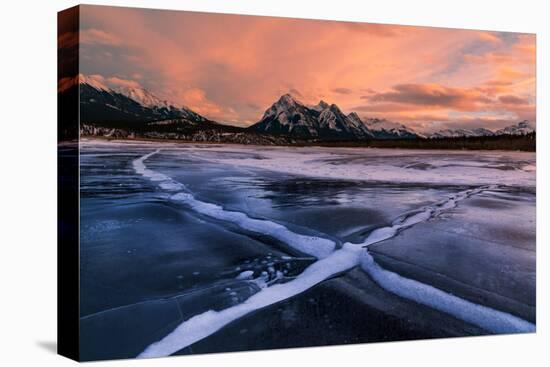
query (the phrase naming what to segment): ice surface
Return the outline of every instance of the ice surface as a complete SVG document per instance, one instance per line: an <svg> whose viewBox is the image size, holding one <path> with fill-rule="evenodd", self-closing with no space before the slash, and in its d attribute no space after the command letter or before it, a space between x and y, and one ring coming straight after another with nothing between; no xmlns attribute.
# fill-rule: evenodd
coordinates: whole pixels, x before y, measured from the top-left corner
<svg viewBox="0 0 550 367"><path fill-rule="evenodd" d="M535 229L535 196L528 192L520 192L504 187L492 190L487 190L457 203L456 209L451 209L442 216L420 224L393 238L368 247L369 251L380 266L404 276L429 284L444 291L476 303L507 312L531 322L536 322L536 297L535 282L536 276Z"/></svg>
<svg viewBox="0 0 550 367"><path fill-rule="evenodd" d="M371 232L362 245L365 247L375 243L380 242L395 236L400 231L419 223L424 222L432 218L437 216L442 212L456 207L457 203L458 202L471 196L492 188L494 186L487 186L463 191L451 196L451 197L433 205L427 206L407 215L402 216L395 221L392 226L379 228Z"/></svg>
<svg viewBox="0 0 550 367"><path fill-rule="evenodd" d="M146 168L144 161L156 154L160 152L160 149L155 150L155 151L145 155L133 161L133 167L136 172L146 178L154 182L159 182L159 186L163 189L169 191L177 191L185 189L183 185L175 181L169 177L163 174Z"/></svg>
<svg viewBox="0 0 550 367"><path fill-rule="evenodd" d="M336 245L332 240L318 237L299 234L291 231L283 225L271 221L252 218L241 212L226 210L219 205L205 202L198 200L190 192L180 192L171 196L172 200L181 202L188 205L199 213L235 224L246 230L262 234L266 234L287 244L300 252L320 258L328 256L334 249ZM157 183L162 188L169 191L176 191L185 190L185 186L181 184L166 175L147 168L144 162L154 155L160 153L160 148L155 151L147 154L133 161L134 169L137 173L150 180Z"/></svg>
<svg viewBox="0 0 550 367"><path fill-rule="evenodd" d="M381 287L397 295L431 307L438 310L452 315L460 319L481 327L489 331L498 333L531 332L535 331L535 325L515 316L480 305L465 300L418 281L406 278L380 267L369 253L368 249L362 255L361 266ZM493 186L488 186L475 189L467 190L461 192L432 206L428 206L418 211L396 221L392 226L376 229L367 237L363 244L365 247L390 238L396 235L398 231L402 230L419 223L424 222L442 213L455 207L459 201L466 199L471 196L493 188Z"/></svg>
<svg viewBox="0 0 550 367"><path fill-rule="evenodd" d="M183 203L201 214L237 225L246 230L271 236L297 249L321 259L308 267L292 281L282 284L269 285L266 280L262 290L241 304L219 311L210 310L190 318L161 340L151 345L141 353L139 357L148 357L169 355L215 332L229 323L253 311L294 296L330 277L359 265L383 288L399 296L433 308L496 333L527 332L536 330L534 325L513 315L465 300L424 283L403 277L380 267L364 247L394 237L401 231L434 218L444 212L455 208L460 201L500 185L534 186L534 154L506 153L508 159L502 159L503 153L492 153L462 154L454 152L437 153L418 151L413 158L401 151L384 151L384 160L378 150L364 149L340 149L337 154L322 148L306 148L264 149L261 154L262 159L243 156L234 159L236 153L243 153L243 147L214 147L194 146L181 149L171 149L171 154L192 154L198 152L201 160L309 176L379 181L424 182L443 184L461 184L478 187L457 193L444 200L401 215L390 225L373 230L363 242L357 244L347 243L337 251L334 241L325 238L299 234L280 224L266 219L253 218L242 212L228 210L219 205L199 200L181 184L165 174L148 169L145 164L146 160L159 152L155 151L135 160L133 166L137 173L159 185L164 190L175 192L170 199ZM228 151L234 154L223 157Z"/></svg>
<svg viewBox="0 0 550 367"><path fill-rule="evenodd" d="M536 331L535 325L515 316L494 309L470 302L426 284L417 281L403 277L393 272L381 268L367 251L363 253L363 257L361 261L361 267L382 287L390 292L402 297L433 308L446 313L495 333L509 333L532 332Z"/></svg>
<svg viewBox="0 0 550 367"><path fill-rule="evenodd" d="M328 256L335 248L335 243L328 239L312 236L304 235L293 232L284 226L280 224L267 220L257 219L252 218L243 213L239 212L226 210L218 205L197 200L192 194L182 192L173 195L171 199L182 202L188 205L198 212L211 217L233 223L246 230L262 234L266 234L287 244L300 252L320 258Z"/></svg>
<svg viewBox="0 0 550 367"><path fill-rule="evenodd" d="M261 147L234 145L192 144L188 145L150 142L98 141L84 139L82 143L110 147L122 146L135 147L161 147L169 154L191 156L199 161L205 161L242 167L255 168L304 176L325 178L410 183L422 183L464 185L486 185L495 184L534 187L536 183L536 174L535 153L529 152L501 151L408 150L392 149L362 148L287 147Z"/></svg>
<svg viewBox="0 0 550 367"><path fill-rule="evenodd" d="M289 298L305 291L324 280L339 273L347 270L359 264L360 254L363 250L357 246L349 244L344 246L327 257L314 263L292 281L282 284L276 284L262 290L249 298L245 302L218 312L211 310L195 316L180 324L176 329L159 341L148 346L137 358L144 358L166 356L174 353L212 334L231 322L251 312Z"/></svg>
<svg viewBox="0 0 550 367"><path fill-rule="evenodd" d="M203 160L225 164L269 170L291 174L325 178L389 182L416 183L478 185L500 184L509 185L535 186L535 154L528 152L509 152L477 151L467 152L453 151L419 150L412 151L368 148L360 148L284 147L261 147L261 160L256 157L244 157L236 158L230 154L219 154L249 152L251 148L238 146L222 147L195 146L186 149L186 153L196 153Z"/></svg>

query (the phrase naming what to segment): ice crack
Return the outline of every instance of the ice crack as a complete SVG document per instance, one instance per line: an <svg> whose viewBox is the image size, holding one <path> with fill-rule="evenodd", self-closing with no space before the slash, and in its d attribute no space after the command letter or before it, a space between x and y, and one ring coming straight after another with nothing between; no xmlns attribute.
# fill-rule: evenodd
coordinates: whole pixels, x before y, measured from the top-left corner
<svg viewBox="0 0 550 367"><path fill-rule="evenodd" d="M134 171L146 178L157 183L161 188L174 193L170 199L185 203L196 211L208 216L235 224L246 230L270 235L305 253L312 255L320 259L309 266L293 280L283 284L275 284L264 288L241 304L219 311L210 310L192 317L182 323L165 337L147 347L138 357L152 357L169 355L214 333L229 323L251 312L297 295L325 280L359 265L375 282L388 291L399 296L433 308L496 333L533 332L536 326L513 315L470 302L418 281L406 278L384 269L378 265L368 251L368 246L392 238L401 231L436 217L443 213L456 207L459 201L497 186L485 186L460 192L447 199L414 212L401 216L390 226L374 229L361 244L345 243L341 249L335 250L335 243L325 238L304 235L293 232L284 226L267 220L251 218L244 213L226 210L218 205L201 201L188 192L184 185L161 173L148 169L144 161L161 151L159 149L133 161Z"/></svg>

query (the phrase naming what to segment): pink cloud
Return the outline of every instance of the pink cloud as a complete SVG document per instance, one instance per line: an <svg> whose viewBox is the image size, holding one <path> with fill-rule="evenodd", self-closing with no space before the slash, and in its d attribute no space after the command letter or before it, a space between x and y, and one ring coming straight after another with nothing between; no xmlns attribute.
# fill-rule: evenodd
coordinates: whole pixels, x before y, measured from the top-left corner
<svg viewBox="0 0 550 367"><path fill-rule="evenodd" d="M391 113L391 107L398 109L401 116L427 116L417 111L478 112L482 110L510 108L507 113L526 112L517 105L505 104L498 100L499 95L512 95L534 101L534 35L520 35L515 44L509 44L496 32L416 27L231 15L83 6L81 21L86 32L84 50L91 50L83 64L84 71L130 77L163 98L182 102L211 118L244 124L260 120L262 112L282 94L292 90L299 91L301 101L313 104L322 99L338 104L345 112L351 112L358 105ZM488 52L461 56L459 51L471 45L478 45L482 41L490 47ZM97 52L99 46L114 54L107 60Z"/></svg>
<svg viewBox="0 0 550 367"><path fill-rule="evenodd" d="M106 78L106 82L114 88L114 87L137 88L142 88L142 87L137 81L120 78L116 76Z"/></svg>
<svg viewBox="0 0 550 367"><path fill-rule="evenodd" d="M123 44L123 40L117 36L111 33L99 29L92 28L83 30L80 33L80 42L83 44L93 45L94 44L115 46L119 46Z"/></svg>

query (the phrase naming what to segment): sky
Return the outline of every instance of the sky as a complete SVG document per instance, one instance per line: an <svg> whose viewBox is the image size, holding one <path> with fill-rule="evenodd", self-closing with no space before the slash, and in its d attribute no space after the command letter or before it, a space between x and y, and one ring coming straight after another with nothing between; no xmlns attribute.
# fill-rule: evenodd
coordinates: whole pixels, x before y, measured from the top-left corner
<svg viewBox="0 0 550 367"><path fill-rule="evenodd" d="M535 122L535 47L535 35L530 34L297 19L94 6L82 6L80 21L80 72L100 79L112 87L123 86L142 87L177 105L183 105L215 121L246 127L260 120L265 110L283 94L289 93L305 104L316 104L321 100L338 105L345 113L356 112L362 117L387 118L426 132L449 128L501 128L525 119Z"/></svg>

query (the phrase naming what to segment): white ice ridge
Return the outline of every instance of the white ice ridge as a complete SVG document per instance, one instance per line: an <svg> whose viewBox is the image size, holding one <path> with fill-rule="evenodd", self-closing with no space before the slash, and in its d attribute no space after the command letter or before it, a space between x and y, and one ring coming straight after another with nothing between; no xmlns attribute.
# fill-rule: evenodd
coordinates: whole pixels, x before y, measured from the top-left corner
<svg viewBox="0 0 550 367"><path fill-rule="evenodd" d="M383 241L395 236L400 231L417 224L438 216L443 212L455 208L458 202L467 198L485 191L497 188L496 184L462 191L446 199L434 204L422 208L413 212L401 216L394 221L391 226L383 227L373 230L361 245L367 247L372 244Z"/></svg>
<svg viewBox="0 0 550 367"><path fill-rule="evenodd" d="M393 272L383 269L376 263L371 255L367 251L362 254L361 268L379 285L386 290L400 297L414 301L418 303L435 309L453 316L456 318L480 327L488 331L499 334L508 333L535 332L536 328L534 324L513 315L471 302L431 286L412 279L403 277Z"/></svg>
<svg viewBox="0 0 550 367"><path fill-rule="evenodd" d="M151 170L146 167L144 162L149 158L159 153L162 149L158 149L141 157L133 161L133 167L135 172L152 181L157 182L160 187L165 190L170 191L177 191L182 190L186 187L180 183L174 180L168 176L158 172Z"/></svg>
<svg viewBox="0 0 550 367"><path fill-rule="evenodd" d="M535 325L513 315L468 301L421 282L403 277L393 272L384 269L377 264L367 250L362 254L361 267L379 286L390 292L399 296L433 308L480 327L494 333L507 333L532 332L536 329ZM443 212L456 207L457 202L486 190L492 190L497 186L487 186L460 192L448 199L431 206L427 206L395 221L392 226L380 228L371 232L362 245L364 247L390 238L396 235L399 231L437 216Z"/></svg>
<svg viewBox="0 0 550 367"><path fill-rule="evenodd" d="M402 297L433 308L496 333L530 332L535 330L535 325L512 315L470 302L423 283L403 277L380 267L374 260L366 248L370 245L393 237L400 231L435 217L457 206L457 202L486 190L494 189L494 186L485 186L460 192L445 200L399 217L391 226L379 228L371 232L364 242L359 244L345 243L341 249L334 251L335 245L331 240L298 234L279 224L268 221L251 218L243 213L225 210L220 206L195 199L193 195L187 192L180 192L172 195L172 199L183 202L202 214L233 223L253 232L266 233L304 252L321 259L308 267L295 279L287 283L274 285L263 289L241 304L219 311L210 310L192 317L179 325L176 329L159 341L148 346L138 357L143 358L169 355L198 341L214 333L227 324L251 312L289 298L303 292L324 280L350 269L358 265L372 277L375 282L388 291ZM147 169L143 161L160 151L158 150L135 160L133 164L136 172L153 181L158 182L160 187L179 187L179 190L185 190L185 186L176 182L166 175Z"/></svg>
<svg viewBox="0 0 550 367"><path fill-rule="evenodd" d="M174 353L214 333L226 325L251 312L287 299L303 292L324 280L358 265L360 258L360 254L365 251L356 245L346 244L340 249L335 251L327 257L312 264L293 280L283 284L276 284L262 290L249 298L241 304L219 311L210 310L192 317L179 325L176 329L159 341L152 344L139 354L137 358L144 358L166 356Z"/></svg>
<svg viewBox="0 0 550 367"><path fill-rule="evenodd" d="M267 220L252 218L241 212L225 210L222 206L201 201L197 199L191 194L185 191L185 186L164 174L156 172L147 168L144 161L156 154L161 150L157 150L134 160L133 164L134 170L139 174L157 183L162 188L168 191L181 191L171 196L172 200L181 202L189 206L195 211L207 216L235 224L244 229L249 231L268 235L284 243L301 252L315 257L319 259L327 256L334 251L336 245L334 241L324 238L300 234L293 232L284 226L280 224Z"/></svg>
<svg viewBox="0 0 550 367"><path fill-rule="evenodd" d="M191 194L184 192L180 192L171 197L172 200L179 201L189 206L197 212L213 218L235 224L244 229L249 231L267 235L279 240L297 250L301 252L315 257L319 259L325 258L333 252L335 248L335 243L331 240L324 238L300 234L293 232L283 225L267 220L252 218L241 212L225 210L219 205L208 203L198 200Z"/></svg>

